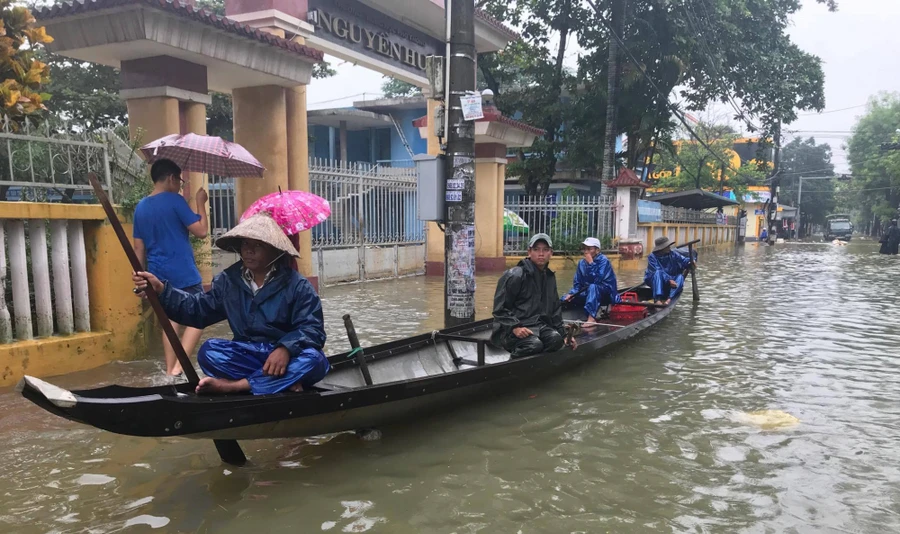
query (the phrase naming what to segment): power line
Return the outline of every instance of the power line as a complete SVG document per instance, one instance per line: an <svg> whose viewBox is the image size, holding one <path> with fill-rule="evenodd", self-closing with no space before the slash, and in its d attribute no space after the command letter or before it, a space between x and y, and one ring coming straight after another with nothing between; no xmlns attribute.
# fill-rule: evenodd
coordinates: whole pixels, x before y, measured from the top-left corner
<svg viewBox="0 0 900 534"><path fill-rule="evenodd" d="M828 114L841 112L859 108L864 107L868 104L859 104L861 105L852 106L844 108L834 110L830 110L814 113L810 113L800 114L797 116L815 116Z"/></svg>

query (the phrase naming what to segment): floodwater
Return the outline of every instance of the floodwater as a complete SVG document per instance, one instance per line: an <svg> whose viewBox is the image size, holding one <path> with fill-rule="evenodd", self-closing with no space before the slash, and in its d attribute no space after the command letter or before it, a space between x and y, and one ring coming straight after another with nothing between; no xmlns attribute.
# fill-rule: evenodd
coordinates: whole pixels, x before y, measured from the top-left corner
<svg viewBox="0 0 900 534"><path fill-rule="evenodd" d="M348 433L321 438L241 442L252 463L246 468L223 467L209 441L121 437L68 422L33 407L10 390L0 390L0 532L188 532L557 533L632 532L899 532L900 524L900 388L897 309L899 259L876 254L876 243L855 241L847 247L808 243L702 252L699 278L702 301L694 308L686 298L665 322L607 358L582 366L551 381L426 420L384 429L381 441L365 442ZM346 349L340 315L352 312L364 345L439 328L441 319L441 281L419 278L325 289L330 352ZM159 379L156 360L113 365L51 380L66 387L87 387L113 382L137 384ZM477 308L481 318L488 314L495 277L479 278ZM621 273L623 285L641 273Z"/></svg>

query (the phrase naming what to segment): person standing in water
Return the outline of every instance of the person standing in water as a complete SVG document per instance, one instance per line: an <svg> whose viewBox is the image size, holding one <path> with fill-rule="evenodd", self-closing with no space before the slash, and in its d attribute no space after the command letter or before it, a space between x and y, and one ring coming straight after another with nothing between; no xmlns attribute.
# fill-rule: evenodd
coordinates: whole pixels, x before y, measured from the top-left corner
<svg viewBox="0 0 900 534"><path fill-rule="evenodd" d="M153 182L153 191L138 203L135 209L133 230L134 248L138 258L149 272L172 286L190 294L203 292L202 279L196 265L190 235L204 239L208 233L208 226L206 205L208 198L207 192L202 188L197 191L195 198L197 212L193 211L181 194L183 181L180 167L169 159L159 159L151 167L151 178ZM201 336L203 330L183 326L172 321L172 325L180 337L185 352L190 355ZM167 337L162 334L167 375L181 375L182 368Z"/></svg>

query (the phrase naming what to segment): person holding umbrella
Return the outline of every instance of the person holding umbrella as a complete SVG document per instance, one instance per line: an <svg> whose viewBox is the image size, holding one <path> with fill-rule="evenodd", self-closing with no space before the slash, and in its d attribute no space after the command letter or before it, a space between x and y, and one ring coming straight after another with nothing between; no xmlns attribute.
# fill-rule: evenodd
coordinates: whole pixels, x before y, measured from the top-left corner
<svg viewBox="0 0 900 534"><path fill-rule="evenodd" d="M134 213L133 236L135 253L146 270L175 287L188 293L199 293L203 292L201 276L195 262L190 236L205 238L208 233L208 225L206 205L208 196L204 189L198 189L195 198L197 212L193 211L180 193L183 182L180 167L169 159L158 159L151 165L152 192L138 203ZM179 335L186 354L190 355L201 336L202 330L183 326L172 320L172 326ZM182 368L168 339L164 333L163 344L167 375L181 375Z"/></svg>
<svg viewBox="0 0 900 534"><path fill-rule="evenodd" d="M196 390L198 394L222 394L248 392L258 395L276 393L287 390L300 391L320 381L331 368L322 350L326 340L321 301L308 280L288 266L288 260L300 256L282 229L268 213L259 213L244 220L216 241L218 248L239 253L241 259L214 278L211 291L204 293L188 293L160 280L150 272L134 272L133 281L137 290L142 292L149 285L153 287L166 314L177 322L201 329L226 319L234 336L232 340L210 339L203 343L198 354L199 367L207 376L200 380Z"/></svg>

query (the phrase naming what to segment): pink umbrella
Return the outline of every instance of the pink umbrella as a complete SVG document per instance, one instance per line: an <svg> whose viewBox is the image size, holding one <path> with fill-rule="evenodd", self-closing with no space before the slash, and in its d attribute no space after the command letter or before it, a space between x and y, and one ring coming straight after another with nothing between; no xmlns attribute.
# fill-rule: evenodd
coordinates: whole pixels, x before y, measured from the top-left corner
<svg viewBox="0 0 900 534"><path fill-rule="evenodd" d="M179 165L183 171L204 173L230 177L262 177L265 169L263 165L239 144L226 141L219 137L193 134L173 134L156 140L142 147L141 150L151 163L159 159L169 159Z"/></svg>
<svg viewBox="0 0 900 534"><path fill-rule="evenodd" d="M303 191L280 191L262 197L252 204L241 216L241 221L251 216L263 211L269 212L287 235L294 235L311 228L324 221L330 216L331 212L328 201L323 198L311 193Z"/></svg>

